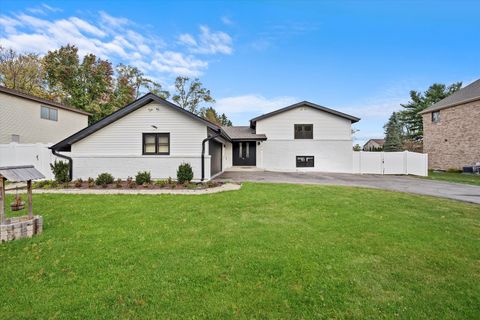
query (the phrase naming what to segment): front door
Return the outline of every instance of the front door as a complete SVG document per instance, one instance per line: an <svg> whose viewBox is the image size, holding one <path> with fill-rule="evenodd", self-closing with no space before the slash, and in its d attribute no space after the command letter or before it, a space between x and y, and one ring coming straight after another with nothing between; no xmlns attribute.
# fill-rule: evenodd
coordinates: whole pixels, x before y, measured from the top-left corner
<svg viewBox="0 0 480 320"><path fill-rule="evenodd" d="M256 166L256 141L248 141L246 142L233 142L233 166Z"/></svg>

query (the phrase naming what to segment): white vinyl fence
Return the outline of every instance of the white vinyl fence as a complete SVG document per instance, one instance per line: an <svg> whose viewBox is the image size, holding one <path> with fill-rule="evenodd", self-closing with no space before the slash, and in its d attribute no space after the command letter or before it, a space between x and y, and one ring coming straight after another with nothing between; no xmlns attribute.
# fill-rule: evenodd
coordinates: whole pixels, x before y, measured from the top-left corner
<svg viewBox="0 0 480 320"><path fill-rule="evenodd" d="M49 148L50 144L44 144L40 143L34 144L26 144L10 143L8 144L0 144L0 167L4 166L23 165L32 165L44 175L48 179L52 179L54 178L50 168L50 163L53 163L56 159L63 160L54 156Z"/></svg>
<svg viewBox="0 0 480 320"><path fill-rule="evenodd" d="M428 155L426 154L405 151L403 152L366 152L360 151L358 152L353 152L353 173L368 174L408 174L422 176L428 176Z"/></svg>

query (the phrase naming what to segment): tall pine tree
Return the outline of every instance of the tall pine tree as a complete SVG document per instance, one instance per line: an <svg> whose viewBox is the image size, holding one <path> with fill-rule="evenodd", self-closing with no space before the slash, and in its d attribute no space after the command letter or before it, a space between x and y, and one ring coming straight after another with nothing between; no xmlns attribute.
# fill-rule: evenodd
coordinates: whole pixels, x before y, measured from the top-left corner
<svg viewBox="0 0 480 320"><path fill-rule="evenodd" d="M403 127L400 121L397 113L393 112L388 121L384 126L385 132L385 136L384 151L390 152L397 151L403 151Z"/></svg>

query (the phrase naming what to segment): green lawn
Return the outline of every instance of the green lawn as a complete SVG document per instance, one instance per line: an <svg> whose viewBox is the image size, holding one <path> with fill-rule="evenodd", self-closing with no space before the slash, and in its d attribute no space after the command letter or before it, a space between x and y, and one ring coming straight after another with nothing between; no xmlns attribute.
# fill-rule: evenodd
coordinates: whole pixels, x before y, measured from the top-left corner
<svg viewBox="0 0 480 320"><path fill-rule="evenodd" d="M229 318L314 319L330 318L383 319L480 319L480 206L435 198L357 188L248 183L239 191L200 196L161 195L34 195L35 212L45 215L44 234L33 238L0 245L0 319L170 319Z"/></svg>
<svg viewBox="0 0 480 320"><path fill-rule="evenodd" d="M439 172L429 171L429 176L424 178L434 180L438 180L452 182L469 184L476 185L480 185L480 175L474 174L468 174L449 172Z"/></svg>

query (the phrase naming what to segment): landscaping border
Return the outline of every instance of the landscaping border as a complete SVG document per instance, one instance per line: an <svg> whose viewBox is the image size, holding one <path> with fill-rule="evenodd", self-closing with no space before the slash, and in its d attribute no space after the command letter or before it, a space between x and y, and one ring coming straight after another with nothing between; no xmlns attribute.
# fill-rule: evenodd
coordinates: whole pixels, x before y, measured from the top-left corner
<svg viewBox="0 0 480 320"><path fill-rule="evenodd" d="M241 184L226 183L220 186L211 188L193 189L143 189L140 187L133 189L78 189L74 188L64 189L34 189L32 193L39 194L108 194L144 194L148 195L169 194L192 195L197 195L210 194L228 191L233 191L241 189Z"/></svg>

